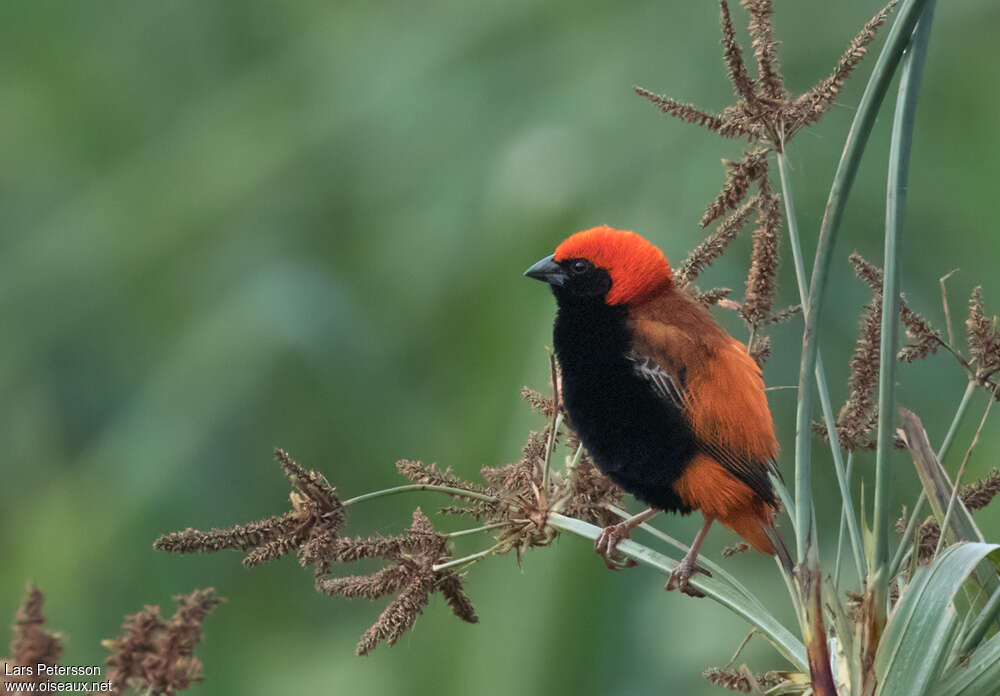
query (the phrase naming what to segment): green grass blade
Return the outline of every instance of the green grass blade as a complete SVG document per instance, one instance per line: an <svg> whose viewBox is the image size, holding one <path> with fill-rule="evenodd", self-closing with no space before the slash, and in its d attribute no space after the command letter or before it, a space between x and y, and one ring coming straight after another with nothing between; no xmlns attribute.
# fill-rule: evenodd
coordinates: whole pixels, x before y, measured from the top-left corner
<svg viewBox="0 0 1000 696"><path fill-rule="evenodd" d="M920 569L904 593L890 617L876 653L875 666L878 683L877 696L925 696L940 679L938 672L942 669L957 626L955 609L952 605L955 595L969 576L986 556L1000 548L997 544L967 543L950 547L927 568Z"/></svg>
<svg viewBox="0 0 1000 696"><path fill-rule="evenodd" d="M993 623L1000 614L1000 587L996 587L980 614L976 617L962 643L960 650L960 654L966 654L975 649L986 635Z"/></svg>
<svg viewBox="0 0 1000 696"><path fill-rule="evenodd" d="M873 581L877 609L885 606L889 578L890 476L889 465L894 449L896 368L900 326L901 248L903 237L903 216L918 93L927 50L935 0L929 0L914 34L902 68L892 126L886 200L884 263L878 402L878 414L873 526Z"/></svg>
<svg viewBox="0 0 1000 696"><path fill-rule="evenodd" d="M950 669L934 690L934 696L1000 696L1000 634L997 634L977 649L966 664Z"/></svg>

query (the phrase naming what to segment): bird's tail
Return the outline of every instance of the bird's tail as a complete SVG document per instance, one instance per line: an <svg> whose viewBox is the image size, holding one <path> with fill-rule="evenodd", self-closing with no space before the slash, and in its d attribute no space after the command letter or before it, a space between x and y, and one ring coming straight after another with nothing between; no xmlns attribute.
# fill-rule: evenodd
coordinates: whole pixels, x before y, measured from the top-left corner
<svg viewBox="0 0 1000 696"><path fill-rule="evenodd" d="M792 574L794 563L790 554L775 526L771 524L761 525L764 533L770 541L781 564L787 573Z"/></svg>

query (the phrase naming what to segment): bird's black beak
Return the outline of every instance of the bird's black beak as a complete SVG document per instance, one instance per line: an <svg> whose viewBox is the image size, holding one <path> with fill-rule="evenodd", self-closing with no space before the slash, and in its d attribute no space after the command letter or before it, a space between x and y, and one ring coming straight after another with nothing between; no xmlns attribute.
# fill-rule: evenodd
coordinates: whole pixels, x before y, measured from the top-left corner
<svg viewBox="0 0 1000 696"><path fill-rule="evenodd" d="M535 263L524 272L524 276L545 282L551 285L558 286L562 286L568 277L564 269L554 261L554 255L550 255Z"/></svg>

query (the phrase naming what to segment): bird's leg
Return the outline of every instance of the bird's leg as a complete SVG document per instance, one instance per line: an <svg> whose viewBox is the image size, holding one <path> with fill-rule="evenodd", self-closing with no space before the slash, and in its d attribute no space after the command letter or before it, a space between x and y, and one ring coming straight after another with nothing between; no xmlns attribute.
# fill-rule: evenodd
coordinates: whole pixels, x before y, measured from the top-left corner
<svg viewBox="0 0 1000 696"><path fill-rule="evenodd" d="M711 573L705 569L697 565L697 557L701 546L715 518L706 515L704 525L694 538L688 551L677 568L672 573L665 587L668 591L676 589L693 597L705 597L703 593L689 585L690 577L696 572L700 572L711 577Z"/></svg>
<svg viewBox="0 0 1000 696"><path fill-rule="evenodd" d="M615 559L617 545L623 540L628 539L632 530L648 519L658 514L659 510L654 508L650 508L644 511L626 519L619 523L604 528L595 541L595 549L602 558L609 569L616 570L622 567L631 567L636 565L635 561L628 559L623 563Z"/></svg>

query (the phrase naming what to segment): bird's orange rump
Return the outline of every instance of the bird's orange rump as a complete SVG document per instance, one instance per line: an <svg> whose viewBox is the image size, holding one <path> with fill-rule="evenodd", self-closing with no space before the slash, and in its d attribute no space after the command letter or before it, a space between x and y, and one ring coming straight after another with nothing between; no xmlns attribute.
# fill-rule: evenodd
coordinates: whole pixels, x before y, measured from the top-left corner
<svg viewBox="0 0 1000 696"><path fill-rule="evenodd" d="M734 476L712 458L703 454L697 454L674 485L679 495L690 507L700 510L705 517L717 520L747 541L758 551L773 555L776 550L764 530L764 525L773 525L775 509L763 502L751 488Z"/></svg>

